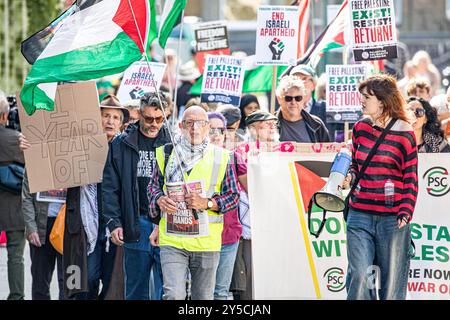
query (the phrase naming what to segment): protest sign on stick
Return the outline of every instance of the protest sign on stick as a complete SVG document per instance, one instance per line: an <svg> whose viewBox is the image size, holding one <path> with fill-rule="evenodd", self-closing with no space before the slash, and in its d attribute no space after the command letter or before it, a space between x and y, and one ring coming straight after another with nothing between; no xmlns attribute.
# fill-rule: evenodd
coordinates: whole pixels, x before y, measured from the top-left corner
<svg viewBox="0 0 450 320"><path fill-rule="evenodd" d="M397 38L393 0L368 1L360 0L350 0L350 11L349 9L353 51L355 61L361 61L397 58Z"/></svg>
<svg viewBox="0 0 450 320"><path fill-rule="evenodd" d="M155 92L155 87L159 89L167 64L150 62L148 65L146 61L139 61L132 64L125 72L119 88L117 96L121 103L124 103L130 100L139 99L143 96L145 92Z"/></svg>
<svg viewBox="0 0 450 320"><path fill-rule="evenodd" d="M58 85L55 102L55 107L53 111L38 110L31 116L27 115L17 94L22 132L32 146L24 152L30 189L31 193L72 187L101 182L108 149L107 137L102 128L101 116L96 85L94 81L87 82L69 83Z"/></svg>
<svg viewBox="0 0 450 320"><path fill-rule="evenodd" d="M201 95L201 101L207 103L220 103L231 104L235 106L239 106L243 84L245 69L245 59L230 56L220 55L222 56L208 55L206 59L205 69L203 75Z"/></svg>
<svg viewBox="0 0 450 320"><path fill-rule="evenodd" d="M200 72L203 73L205 63L205 59L207 55L230 55L228 35L227 27L225 21L216 21L212 22L200 23L195 26L196 52L195 58L197 62L197 66Z"/></svg>
<svg viewBox="0 0 450 320"><path fill-rule="evenodd" d="M300 11L298 6L261 6L258 10L256 44L256 65L289 65L295 64L297 56L298 46L298 40L299 18Z"/></svg>
<svg viewBox="0 0 450 320"><path fill-rule="evenodd" d="M327 77L326 100L327 103L326 114L327 123L341 123L348 122L353 123L357 121L362 117L361 104L361 95L358 90L358 85L367 77L367 69L365 65L327 65L326 68Z"/></svg>

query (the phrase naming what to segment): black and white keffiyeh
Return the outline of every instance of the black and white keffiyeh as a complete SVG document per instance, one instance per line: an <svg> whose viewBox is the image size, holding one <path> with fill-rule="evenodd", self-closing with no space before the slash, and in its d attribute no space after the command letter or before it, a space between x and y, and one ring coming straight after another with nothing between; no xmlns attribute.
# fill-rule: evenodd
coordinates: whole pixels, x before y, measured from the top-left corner
<svg viewBox="0 0 450 320"><path fill-rule="evenodd" d="M175 150L178 154L180 158L182 168L185 173L189 172L203 157L207 150L209 145L209 140L207 137L200 145L193 145L181 134L175 144ZM182 171L181 170L175 155L170 158L171 159L167 165L166 176L168 182L178 182L183 181Z"/></svg>

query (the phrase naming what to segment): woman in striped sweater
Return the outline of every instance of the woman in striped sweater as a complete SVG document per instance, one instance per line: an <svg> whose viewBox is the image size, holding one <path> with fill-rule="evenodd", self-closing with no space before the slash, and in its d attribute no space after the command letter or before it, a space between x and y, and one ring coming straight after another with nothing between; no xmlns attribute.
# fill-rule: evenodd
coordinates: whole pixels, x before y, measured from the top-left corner
<svg viewBox="0 0 450 320"><path fill-rule="evenodd" d="M378 295L380 299L405 299L406 295L410 255L411 232L409 224L412 218L417 196L418 185L417 172L417 149L415 137L406 112L406 103L399 90L393 77L386 75L375 75L360 84L358 89L362 95L362 110L366 118L356 123L353 129L352 144L352 161L349 177L354 181L366 158L384 129L391 120L395 118L395 123L378 147L375 154L369 164L350 199L350 208L347 220L347 248L349 265L346 286L349 299L376 299L375 280L377 275L380 279Z"/></svg>

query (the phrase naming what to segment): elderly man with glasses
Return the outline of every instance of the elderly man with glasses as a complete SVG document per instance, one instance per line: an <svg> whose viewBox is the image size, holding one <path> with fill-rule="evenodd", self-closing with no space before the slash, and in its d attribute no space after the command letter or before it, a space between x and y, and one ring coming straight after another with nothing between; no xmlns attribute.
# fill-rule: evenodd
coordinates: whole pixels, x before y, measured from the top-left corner
<svg viewBox="0 0 450 320"><path fill-rule="evenodd" d="M171 141L166 125L163 125L164 119L163 109L168 104L164 93L149 92L140 99L139 121L129 126L126 132L114 139L110 146L103 176L103 218L111 234L112 243L124 247L125 294L126 300L150 300L150 275L153 267L154 290L151 294L152 300L158 300L162 298L162 275L159 258L159 248L150 247L149 238L153 226L148 209L149 205L147 191L156 161L155 149Z"/></svg>
<svg viewBox="0 0 450 320"><path fill-rule="evenodd" d="M296 76L285 76L280 81L279 85L276 90L277 99L280 105L280 109L278 113L278 126L280 134L280 141L291 141L309 143L326 142L330 142L329 133L323 122L319 117L312 115L304 109L306 101L307 92L303 80Z"/></svg>
<svg viewBox="0 0 450 320"><path fill-rule="evenodd" d="M150 215L160 218L159 227L155 228L151 236L152 245L160 245L164 285L164 300L184 300L186 296L186 269L191 273L191 296L193 300L213 300L217 269L220 256L224 215L236 209L239 198L236 175L229 151L211 144L208 135L211 127L205 110L198 106L192 106L184 112L182 121L180 124L181 134L174 146L164 146L156 149L157 166L154 171L154 176L149 186ZM184 192L188 187L191 192Z"/></svg>

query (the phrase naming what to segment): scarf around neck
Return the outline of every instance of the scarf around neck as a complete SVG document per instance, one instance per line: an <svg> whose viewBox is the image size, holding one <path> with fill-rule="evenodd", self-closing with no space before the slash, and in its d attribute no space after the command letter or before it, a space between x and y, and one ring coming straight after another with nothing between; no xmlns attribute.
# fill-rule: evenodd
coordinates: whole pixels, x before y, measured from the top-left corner
<svg viewBox="0 0 450 320"><path fill-rule="evenodd" d="M200 145L192 145L182 134L178 139L178 140L175 144L174 152L177 152L180 158L182 170L181 170L175 155L171 157L167 166L167 170L166 174L167 182L179 182L183 181L183 173L181 172L187 173L202 159L208 148L209 144L209 140L207 137Z"/></svg>
<svg viewBox="0 0 450 320"><path fill-rule="evenodd" d="M426 152L425 147L426 145L430 150L431 148L432 153L439 153L443 147L442 144L443 138L437 135L433 135L432 133L425 131L424 132L422 136L423 140L423 145L420 149L419 151L422 152Z"/></svg>

